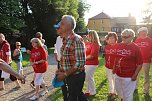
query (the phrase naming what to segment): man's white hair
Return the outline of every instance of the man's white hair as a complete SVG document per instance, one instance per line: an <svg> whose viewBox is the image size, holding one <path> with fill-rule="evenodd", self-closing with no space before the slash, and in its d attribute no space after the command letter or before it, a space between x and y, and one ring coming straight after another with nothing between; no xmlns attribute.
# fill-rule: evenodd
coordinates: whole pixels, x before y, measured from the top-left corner
<svg viewBox="0 0 152 101"><path fill-rule="evenodd" d="M74 17L71 15L63 15L62 20L64 18L65 19L70 23L73 30L74 30L76 26L76 22Z"/></svg>
<svg viewBox="0 0 152 101"><path fill-rule="evenodd" d="M144 31L148 33L148 28L146 27L142 27L137 30L138 33L142 31Z"/></svg>

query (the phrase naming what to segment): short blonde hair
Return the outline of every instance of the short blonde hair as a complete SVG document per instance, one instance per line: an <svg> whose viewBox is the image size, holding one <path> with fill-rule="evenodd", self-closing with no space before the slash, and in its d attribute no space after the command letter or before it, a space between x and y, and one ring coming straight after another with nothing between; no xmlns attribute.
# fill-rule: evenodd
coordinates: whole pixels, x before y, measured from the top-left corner
<svg viewBox="0 0 152 101"><path fill-rule="evenodd" d="M97 42L100 47L101 45L98 34L97 33L95 30L90 30L88 34L88 36L90 36L88 39L89 42Z"/></svg>
<svg viewBox="0 0 152 101"><path fill-rule="evenodd" d="M37 47L42 47L43 45L40 39L38 38L32 38L30 42L32 42L36 43Z"/></svg>

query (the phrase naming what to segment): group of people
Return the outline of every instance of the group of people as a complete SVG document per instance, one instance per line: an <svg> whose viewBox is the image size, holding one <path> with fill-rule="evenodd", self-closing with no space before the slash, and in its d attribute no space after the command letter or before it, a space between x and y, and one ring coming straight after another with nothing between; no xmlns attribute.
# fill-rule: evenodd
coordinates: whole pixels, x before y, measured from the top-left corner
<svg viewBox="0 0 152 101"><path fill-rule="evenodd" d="M0 33L0 90L4 90L5 89L4 84L4 79L9 77L12 81L15 81L17 85L15 88L16 89L21 88L21 84L19 83L25 83L25 77L26 77L23 72L22 62L23 58L22 53L20 47L21 49L21 44L20 42L16 42L16 48L14 51L12 56L11 57L11 52L10 45L5 38L4 34ZM47 60L48 54L46 45L44 44L46 40L42 39L42 33L38 32L36 34L36 38L32 38L30 43L31 43L32 48L31 49L27 51L30 55L30 64L33 68L34 72L33 81L30 83L33 83L33 86L35 86L35 95L30 98L30 100L35 100L39 98L39 95L44 96L48 91L48 89L46 88L44 80L43 81L44 74L47 70L48 68L48 64ZM17 72L15 72L11 67L12 59L12 57L15 62L17 66ZM39 90L40 86L45 90L40 94L39 93ZM22 82L19 82L20 81Z"/></svg>
<svg viewBox="0 0 152 101"><path fill-rule="evenodd" d="M106 64L105 65L106 69L106 73L108 81L109 90L110 92L108 96L115 99L117 94L121 99L121 101L132 101L133 93L138 90L138 82L140 78L141 69L143 70L144 74L144 89L143 93L146 97L147 96L149 95L150 83L149 73L151 60L152 54L152 39L148 37L148 30L146 27L142 27L137 31L138 33L137 37L134 43L133 40L135 37L135 32L131 29L125 29L122 31L121 36L122 41L121 43L117 43L118 37L116 33L114 32L109 32L107 36L105 38L105 42L106 40L107 44L104 49L105 55Z"/></svg>
<svg viewBox="0 0 152 101"><path fill-rule="evenodd" d="M98 58L101 45L98 34L95 30L90 30L87 36L84 34L83 39L78 35L74 33L75 23L75 19L69 15L65 15L60 22L56 28L57 32L59 35L56 41L55 47L55 51L56 59L58 63L58 69L56 73L59 81L64 81L64 85L62 87L63 97L64 101L88 101L87 97L95 95L96 93L95 83L94 78L94 74L98 66L99 62ZM117 98L117 94L121 99L123 101L132 101L134 91L138 90L138 83L142 69L144 73L144 89L143 93L145 96L149 95L150 83L149 72L152 53L152 40L148 36L148 29L145 27L143 27L138 30L137 39L133 41L136 35L132 29L124 29L121 34L122 42L118 43L118 35L114 32L109 32L105 39L107 44L104 49L106 62L105 65L106 69L106 73L108 81L109 91L110 91L109 96L113 99ZM85 81L86 83L86 90L85 95L82 91L83 86Z"/></svg>
<svg viewBox="0 0 152 101"><path fill-rule="evenodd" d="M57 63L58 61L58 69L56 72L57 79L64 82L64 85L60 88L62 88L63 97L64 101L88 101L87 96L93 96L96 94L96 90L94 78L94 74L99 64L98 58L100 50L101 45L98 34L95 30L90 30L87 36L82 37L75 33L74 30L76 26L76 22L74 17L70 15L64 15L59 23L55 27L58 35L55 46L55 51L54 51L56 58ZM134 91L138 89L138 84L141 68L143 69L144 73L145 82L144 83L144 95L149 95L150 83L149 73L152 53L152 40L148 36L148 29L145 27L143 27L138 30L138 34L137 39L133 42L135 36L135 32L131 29L124 29L121 34L122 42L117 44L118 38L116 32L109 32L105 39L107 44L104 48L106 64L105 62L106 72L108 81L109 91L110 91L109 96L114 99L118 95L122 101L132 101ZM34 100L38 99L40 95L45 95L48 91L45 85L44 78L43 80L44 74L48 68L47 55L48 55L46 46L44 46L44 40L42 40L42 36L40 32L37 33L41 37L32 38L31 41L32 49L27 51L30 55L30 62L34 70L33 80L31 83L35 88L36 92L34 96L29 99ZM10 79L17 82L17 86L21 86L20 85L18 80L25 81L25 77L23 72L22 63L22 55L20 49L21 43L16 41L16 49L14 50L13 57L19 57L20 60L16 61L18 68L18 73L14 72L9 65L12 63L10 47L9 43L5 39L5 37L1 32L0 37L0 82L0 90L4 89L4 78L1 77L4 71L10 74ZM82 90L86 80L86 91L84 94ZM40 94L39 93L40 86L45 90Z"/></svg>

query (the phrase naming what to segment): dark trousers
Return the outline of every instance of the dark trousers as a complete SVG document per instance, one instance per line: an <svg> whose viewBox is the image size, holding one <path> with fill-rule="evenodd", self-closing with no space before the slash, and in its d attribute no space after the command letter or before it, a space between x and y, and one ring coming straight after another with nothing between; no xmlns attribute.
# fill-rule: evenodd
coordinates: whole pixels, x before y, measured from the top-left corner
<svg viewBox="0 0 152 101"><path fill-rule="evenodd" d="M66 80L64 80L64 85L61 87L63 96L64 101L68 101L68 97L67 88ZM59 70L60 66L60 63L58 62L57 67Z"/></svg>
<svg viewBox="0 0 152 101"><path fill-rule="evenodd" d="M82 72L81 73L69 76L66 78L65 84L67 84L67 87L65 86L63 86L67 88L64 88L62 89L65 100L63 101L88 101L86 97L85 97L83 92L82 91L85 79L85 72L84 71Z"/></svg>
<svg viewBox="0 0 152 101"><path fill-rule="evenodd" d="M68 101L68 90L66 82L66 80L64 80L64 85L61 87L63 96L64 101Z"/></svg>

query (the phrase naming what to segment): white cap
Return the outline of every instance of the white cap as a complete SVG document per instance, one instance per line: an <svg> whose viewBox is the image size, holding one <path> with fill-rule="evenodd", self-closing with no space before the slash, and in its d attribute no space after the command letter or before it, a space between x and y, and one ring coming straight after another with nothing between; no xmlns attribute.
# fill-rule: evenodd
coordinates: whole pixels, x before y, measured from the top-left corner
<svg viewBox="0 0 152 101"><path fill-rule="evenodd" d="M148 28L146 27L142 27L137 30L138 33L142 31L144 31L148 33Z"/></svg>

